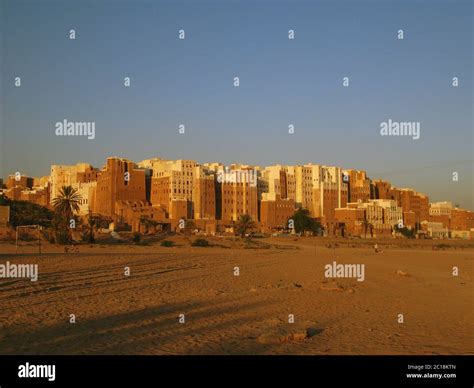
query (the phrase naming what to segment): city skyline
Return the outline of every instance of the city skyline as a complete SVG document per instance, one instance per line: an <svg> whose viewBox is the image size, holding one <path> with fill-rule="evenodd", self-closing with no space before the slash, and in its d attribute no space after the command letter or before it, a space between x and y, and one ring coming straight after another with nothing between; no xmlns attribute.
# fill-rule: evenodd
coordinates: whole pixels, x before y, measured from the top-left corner
<svg viewBox="0 0 474 388"><path fill-rule="evenodd" d="M469 210L474 210L449 198L433 199L431 193L420 190L416 187L405 185L394 184L391 180L381 176L373 176L368 173L366 169L362 169L351 166L336 166L330 163L322 163L308 162L300 164L292 165L281 163L277 163L270 165L257 165L245 163L245 161L238 161L228 164L215 160L203 161L186 158L173 159L160 156L154 156L137 161L118 155L105 156L105 162L95 164L85 160L79 160L69 164L59 163L52 163L47 174L29 174L28 171L24 172L20 171L14 171L2 177L4 183L12 176L19 173L23 176L37 179L46 177L51 178L51 167L56 166L73 166L83 164L90 165L99 172L106 168L106 163L107 159L120 159L127 160L135 164L138 169L149 170L153 169L143 166L143 162L154 160L158 160L170 162L183 161L193 161L199 166L204 166L214 164L218 164L225 168L233 166L246 166L251 169L255 169L260 172L266 170L264 168L278 166L285 167L306 166L311 165L332 168L334 167L340 169L342 172L351 170L367 172L367 177L371 182L380 181L388 182L393 188L400 189L406 189L411 190L429 197L430 203L445 202L451 202L456 207Z"/></svg>

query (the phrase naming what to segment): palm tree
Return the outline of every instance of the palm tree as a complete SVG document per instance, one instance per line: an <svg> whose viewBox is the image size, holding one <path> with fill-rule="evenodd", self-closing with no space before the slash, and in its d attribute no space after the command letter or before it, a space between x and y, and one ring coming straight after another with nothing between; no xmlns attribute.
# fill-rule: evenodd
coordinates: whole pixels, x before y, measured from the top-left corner
<svg viewBox="0 0 474 388"><path fill-rule="evenodd" d="M54 208L56 212L67 224L80 209L79 204L82 198L77 189L70 186L63 186L60 190L59 195L53 199L52 203ZM72 233L71 228L67 227L69 239L72 237Z"/></svg>
<svg viewBox="0 0 474 388"><path fill-rule="evenodd" d="M79 212L80 209L79 204L83 197L79 194L77 189L70 186L63 186L60 190L59 195L53 199L52 203L55 210L67 220L71 219L75 213Z"/></svg>
<svg viewBox="0 0 474 388"><path fill-rule="evenodd" d="M251 216L247 214L244 214L240 216L238 221L236 227L237 232L242 236L240 237L244 237L247 232L252 229L255 228L255 224Z"/></svg>

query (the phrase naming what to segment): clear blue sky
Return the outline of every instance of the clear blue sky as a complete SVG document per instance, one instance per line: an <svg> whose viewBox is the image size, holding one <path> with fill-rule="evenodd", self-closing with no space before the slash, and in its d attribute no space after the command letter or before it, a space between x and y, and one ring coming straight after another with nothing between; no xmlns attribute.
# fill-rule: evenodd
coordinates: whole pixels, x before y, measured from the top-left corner
<svg viewBox="0 0 474 388"><path fill-rule="evenodd" d="M253 164L295 164L311 162L366 170L372 178L386 178L399 187L411 187L428 194L432 200L448 200L473 209L473 1L251 1L20 1L0 0L1 68L1 140L0 177L16 171L31 175L47 175L51 164L71 164L84 160L100 167L108 156L117 155L137 161L156 156L173 159L187 158L199 161L241 162ZM75 121L96 121L96 139L54 136L54 124L66 118ZM380 137L380 122L389 120L421 122L421 139ZM132 87L126 89L122 83L125 76L131 76ZM16 88L13 84L15 76L22 76L22 87ZM460 86L454 89L450 83L453 76L459 77ZM296 40L287 40L288 29L295 29ZM178 135L178 124L186 124L186 135ZM178 40L178 29L186 30L186 40ZM240 77L241 87L233 88L233 76ZM342 87L343 76L350 76L350 87ZM451 181L452 171L459 171L459 182ZM69 29L76 29L76 40L69 40ZM288 135L288 124L295 124L295 135ZM404 29L404 40L397 40L398 29Z"/></svg>

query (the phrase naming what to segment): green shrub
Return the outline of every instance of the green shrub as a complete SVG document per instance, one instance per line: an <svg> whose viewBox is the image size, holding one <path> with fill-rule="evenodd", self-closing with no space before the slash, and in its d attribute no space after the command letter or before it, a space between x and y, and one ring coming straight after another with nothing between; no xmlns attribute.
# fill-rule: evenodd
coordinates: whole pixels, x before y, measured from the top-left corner
<svg viewBox="0 0 474 388"><path fill-rule="evenodd" d="M174 246L174 242L169 240L165 240L161 241L160 245L163 247L172 247Z"/></svg>
<svg viewBox="0 0 474 388"><path fill-rule="evenodd" d="M412 229L408 229L407 227L403 227L401 228L397 226L399 225L395 225L394 229L396 230L394 231L401 233L404 237L412 239L413 238L415 238L415 231Z"/></svg>
<svg viewBox="0 0 474 388"><path fill-rule="evenodd" d="M91 233L87 231L84 231L81 236L82 242L88 243L91 244L95 242L95 239L93 235L91 235Z"/></svg>
<svg viewBox="0 0 474 388"><path fill-rule="evenodd" d="M56 243L60 244L61 245L66 245L71 244L72 240L71 237L67 231L57 231L56 234Z"/></svg>
<svg viewBox="0 0 474 388"><path fill-rule="evenodd" d="M197 238L199 239L194 240L191 245L197 247L209 247L210 245L208 241L208 240L201 238Z"/></svg>
<svg viewBox="0 0 474 388"><path fill-rule="evenodd" d="M136 232L133 235L132 241L136 244L139 244L141 240L141 236L140 233Z"/></svg>
<svg viewBox="0 0 474 388"><path fill-rule="evenodd" d="M309 210L302 208L296 211L291 218L293 221L295 233L299 233L310 232L317 235L321 235L323 228L320 222L313 218L311 218Z"/></svg>
<svg viewBox="0 0 474 388"><path fill-rule="evenodd" d="M50 209L27 201L22 201L10 200L4 197L2 200L4 204L10 206L10 225L14 227L24 225L30 225L39 224L44 227L50 227L54 216L54 213Z"/></svg>

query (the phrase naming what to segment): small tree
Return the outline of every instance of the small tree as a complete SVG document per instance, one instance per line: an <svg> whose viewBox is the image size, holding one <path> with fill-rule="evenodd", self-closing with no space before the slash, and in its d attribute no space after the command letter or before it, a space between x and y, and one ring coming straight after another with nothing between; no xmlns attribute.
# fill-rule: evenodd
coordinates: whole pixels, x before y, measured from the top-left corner
<svg viewBox="0 0 474 388"><path fill-rule="evenodd" d="M139 244L141 241L141 237L140 233L136 232L133 235L132 240L135 244Z"/></svg>
<svg viewBox="0 0 474 388"><path fill-rule="evenodd" d="M241 235L242 239L248 232L256 227L256 225L251 216L247 214L242 214L239 218L236 225L236 228L237 232Z"/></svg>
<svg viewBox="0 0 474 388"><path fill-rule="evenodd" d="M401 228L397 225L395 225L394 228L395 232L402 234L404 237L409 238L415 238L415 232L413 229L409 229L405 226Z"/></svg>
<svg viewBox="0 0 474 388"><path fill-rule="evenodd" d="M63 186L60 190L59 195L53 199L52 203L55 210L66 219L69 220L73 217L74 214L79 212L80 209L79 204L82 198L77 189L70 186Z"/></svg>
<svg viewBox="0 0 474 388"><path fill-rule="evenodd" d="M59 242L65 243L72 241L72 233L69 222L80 209L79 204L82 198L77 189L70 186L63 186L60 190L59 195L53 199L52 204L55 210L57 217L53 222L59 234Z"/></svg>
<svg viewBox="0 0 474 388"><path fill-rule="evenodd" d="M209 247L210 245L207 239L199 238L195 240L190 244L194 247Z"/></svg>
<svg viewBox="0 0 474 388"><path fill-rule="evenodd" d="M301 233L307 231L314 233L319 233L322 229L320 222L310 217L310 214L308 210L303 208L300 208L295 212L291 218L293 221L294 228L296 233Z"/></svg>
<svg viewBox="0 0 474 388"><path fill-rule="evenodd" d="M87 228L86 241L89 243L93 243L95 242L94 233L94 228L98 228L100 223L99 218L100 217L92 215L92 213L89 213L87 219Z"/></svg>

